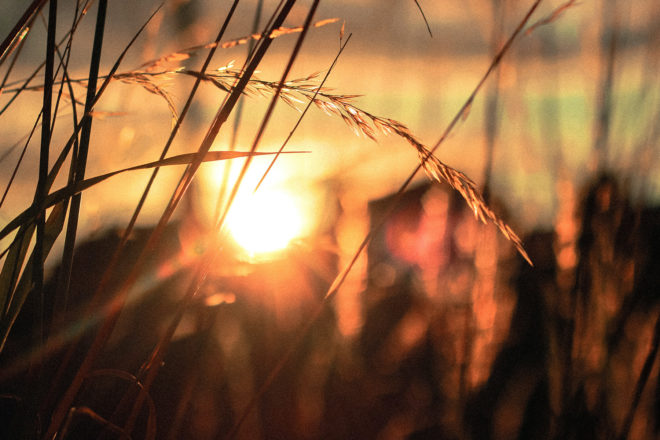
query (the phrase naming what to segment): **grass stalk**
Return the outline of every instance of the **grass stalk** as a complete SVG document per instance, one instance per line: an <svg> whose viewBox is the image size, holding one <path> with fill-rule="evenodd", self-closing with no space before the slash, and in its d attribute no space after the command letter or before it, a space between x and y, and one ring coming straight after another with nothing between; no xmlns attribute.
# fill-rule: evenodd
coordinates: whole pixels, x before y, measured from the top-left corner
<svg viewBox="0 0 660 440"><path fill-rule="evenodd" d="M47 191L46 185L47 183L51 134L52 96L54 75L55 43L57 16L57 0L50 0L49 9L46 48L46 58L42 112L41 143L39 162L39 170L37 186L35 197L35 204L38 208L36 223L36 241L34 250L33 289L33 295L38 296L39 311L36 325L38 346L42 345L44 341L44 319L43 315L44 299L43 285L44 277L45 223L46 225L45 202Z"/></svg>
<svg viewBox="0 0 660 440"><path fill-rule="evenodd" d="M628 438L635 414L641 400L645 386L648 381L660 348L660 316L659 316L654 327L653 339L636 384L631 405L626 415L618 440L625 440Z"/></svg>
<svg viewBox="0 0 660 440"><path fill-rule="evenodd" d="M226 193L231 167L231 162L226 162L223 177L218 194L215 210L213 218L218 219L220 215ZM232 127L232 131L229 146L230 151L236 148L237 139L242 117L244 100L239 100L234 115L234 121ZM251 34L256 34L260 24L263 7L263 0L258 0L256 7L251 30ZM255 43L254 39L250 39L248 43L246 61L250 58L254 49ZM264 33L266 32L268 28L264 28Z"/></svg>
<svg viewBox="0 0 660 440"><path fill-rule="evenodd" d="M29 144L32 138L41 119L42 115L42 111L40 111L28 136L22 149L16 164L13 169L9 180L6 187L0 200L0 208L4 204L5 200L23 160Z"/></svg>
<svg viewBox="0 0 660 440"><path fill-rule="evenodd" d="M19 58L25 43L26 39L24 36L17 45L9 65L1 82L0 83L0 91L4 90L8 80Z"/></svg>
<svg viewBox="0 0 660 440"><path fill-rule="evenodd" d="M0 44L0 65L4 62L6 58L13 50L24 36L24 31L39 11L43 8L47 1L48 0L33 0L22 16L17 22L8 35Z"/></svg>
<svg viewBox="0 0 660 440"><path fill-rule="evenodd" d="M97 13L97 17L91 57L87 93L85 104L85 115L82 120L82 125L77 153L72 156L73 184L84 181L92 127L92 119L93 104L95 100L103 43L107 9L107 0L99 0ZM63 288L62 293L63 309L67 308L70 281L79 216L82 195L78 193L72 197L64 246L63 257Z"/></svg>

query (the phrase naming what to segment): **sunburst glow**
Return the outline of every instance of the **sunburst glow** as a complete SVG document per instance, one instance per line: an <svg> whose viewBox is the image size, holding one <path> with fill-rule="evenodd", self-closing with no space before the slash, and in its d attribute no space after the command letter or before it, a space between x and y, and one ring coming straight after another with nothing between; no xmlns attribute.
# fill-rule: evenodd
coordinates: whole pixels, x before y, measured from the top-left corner
<svg viewBox="0 0 660 440"><path fill-rule="evenodd" d="M240 246L246 250L250 255L269 253L284 249L292 239L300 236L303 232L303 216L295 198L286 191L278 189L264 189L258 191L250 197L240 197L232 207L227 220L227 226L232 236Z"/></svg>

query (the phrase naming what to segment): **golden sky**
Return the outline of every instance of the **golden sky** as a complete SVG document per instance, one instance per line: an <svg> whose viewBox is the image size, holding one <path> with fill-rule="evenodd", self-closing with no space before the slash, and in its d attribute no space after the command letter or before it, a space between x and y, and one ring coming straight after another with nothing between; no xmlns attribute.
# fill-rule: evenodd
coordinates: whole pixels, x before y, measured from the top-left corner
<svg viewBox="0 0 660 440"><path fill-rule="evenodd" d="M495 196L505 201L517 224L526 229L551 223L556 207L557 173L579 184L592 162L593 129L601 76L601 4L588 2L569 9L556 21L520 38L505 58L498 75L491 76L464 118L437 152L438 158L470 175L480 186L483 182L487 143L484 137L486 99L497 90L498 110L492 180ZM295 64L290 79L326 71L338 51L341 25L352 38L325 85L338 95L362 95L352 100L355 106L374 115L393 119L406 125L421 142L433 146L487 69L492 55L492 37L499 32L501 41L510 35L532 2L506 2L499 28L490 1L420 1L434 36L430 36L419 10L412 1L363 1L322 2L314 19L339 18L336 23L312 29ZM316 195L320 204L337 185L363 202L394 192L418 164L417 152L401 137L376 134L376 141L355 134L339 117L327 115L313 106L287 147L311 152L279 158L280 180L275 183ZM107 116L95 120L88 175L95 175L156 159L169 131L172 118L166 102L135 84L114 83L96 108ZM654 58L648 58L649 0L623 6L618 23L626 37L615 74L619 105L612 118L617 129L610 141L617 146L612 165L624 171L634 167L650 110L657 101L657 83L650 82L647 71ZM129 71L148 59L213 40L228 6L214 1L189 2L168 2L130 52L119 71ZM116 223L130 214L149 172L143 171L116 178L88 191L86 228L91 231L108 221ZM101 70L106 72L128 40L155 7L153 2L111 1ZM195 151L224 95L210 85L204 85L172 154ZM7 151L28 132L39 109L40 93L23 94L0 124L0 150ZM34 186L38 150L33 141L0 216L4 223L26 206L25 192ZM258 150L276 151L300 114L280 101ZM248 150L269 100L254 95L246 99L236 148ZM257 75L261 79L277 82L297 35L278 37ZM13 78L24 78L42 56L44 27L38 20ZM249 35L255 1L242 2L224 40ZM157 216L181 170L164 170L160 189L148 203L151 214L144 222ZM176 107L181 108L192 82L173 75L161 81ZM75 39L74 74L83 79L92 37ZM24 6L23 1L4 2L0 11L0 31L4 36ZM218 51L211 68L243 63L245 45ZM650 164L650 177L640 183L652 197L658 197L657 170ZM310 2L303 2L293 10L285 25L301 25ZM16 162L20 148L13 149L1 163L3 176L8 176ZM225 149L230 142L232 129L229 123L220 131L214 149ZM544 2L531 22L544 18L563 2ZM92 35L94 8L81 25L80 35ZM70 21L70 2L62 2L60 18L63 30ZM182 63L188 68L198 69L203 57L199 54ZM640 115L633 124L625 110L637 107ZM636 106L640 90L649 90L647 99ZM63 122L56 134L66 139L68 126ZM254 160L255 169L264 169L269 159ZM275 3L265 1L264 17ZM551 41L556 55L545 53ZM205 165L199 177L212 174ZM5 92L0 101L5 103L9 95Z"/></svg>

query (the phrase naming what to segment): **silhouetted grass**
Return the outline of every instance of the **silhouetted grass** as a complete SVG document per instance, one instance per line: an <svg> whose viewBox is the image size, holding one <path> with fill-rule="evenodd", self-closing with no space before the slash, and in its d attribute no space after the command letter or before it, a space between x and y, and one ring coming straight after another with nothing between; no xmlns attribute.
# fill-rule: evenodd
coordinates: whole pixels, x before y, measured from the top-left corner
<svg viewBox="0 0 660 440"><path fill-rule="evenodd" d="M291 71L310 32L339 21L315 17L319 0L302 6L291 0L274 5L260 32L229 40L224 37L241 2L234 0L223 17L215 41L162 55L133 69L122 68L122 62L161 7L156 8L126 44L106 74L107 42L123 39L105 32L107 0L68 3L33 0L0 46L0 67L6 69L0 89L7 99L0 116L12 111L19 96L40 93L42 102L2 199L4 203L34 135L40 125L39 170L33 194L24 194L25 207L0 229L5 247L0 284L0 434L16 438L621 438L660 433L657 358L659 334L657 279L660 220L657 211L634 204L622 178L609 171L607 151L611 151L618 33L605 26L609 51L602 54L603 71L593 144L600 157L581 199L574 201L572 228L531 233L525 245L509 225L506 196L490 186L504 97L495 83L489 95L484 128L486 138L485 197L471 178L435 155L472 108L486 84L520 38L554 22L579 4L573 0L558 5L535 24L531 19L542 1L532 1L513 29L506 29L506 10L494 8L492 60L433 146L427 146L403 123L360 107L358 96L333 91L324 85L351 38L341 25L339 52L326 73L291 78ZM369 231L356 249L339 263L334 224L303 246L292 246L273 262L246 264L223 228L225 220L255 156L274 154L268 173L281 153L298 154L284 149L309 109L315 107L371 141L390 133L412 146L420 161L394 195L371 203ZM86 177L89 152L98 143L110 145L116 140L99 138L94 122L108 85L118 81L143 88L163 99L173 119L159 157L146 163ZM79 213L92 188L146 169L153 170L128 223L87 241L79 237ZM244 158L242 168L210 226L202 224L190 191L202 162ZM242 97L264 99L265 111L246 151L212 151L220 130L226 128ZM169 152L204 84L225 93L201 141L181 155ZM369 260L361 305L361 326L351 338L340 334L334 300L364 252ZM185 166L155 227L136 226L162 166ZM45 60L25 79L13 79L36 18L47 9ZM278 152L259 151L279 102L303 111ZM90 10L96 12L90 62L84 78L75 77L69 63L79 34L79 24ZM281 61L279 80L262 79L256 76L276 37L296 41ZM211 68L216 51L251 42L245 62ZM193 78L180 110L164 79ZM44 267L52 249L62 250L55 276L49 278ZM65 143L53 133L68 117L59 115L63 108L72 109ZM283 26L295 7L304 21L296 27ZM433 183L410 189L422 168ZM192 55L207 53L200 68L190 67ZM431 25L417 0L409 7L418 8L431 36ZM73 13L69 29L62 30L62 13ZM558 179L562 158L558 156L553 173ZM185 212L175 220L177 206Z"/></svg>

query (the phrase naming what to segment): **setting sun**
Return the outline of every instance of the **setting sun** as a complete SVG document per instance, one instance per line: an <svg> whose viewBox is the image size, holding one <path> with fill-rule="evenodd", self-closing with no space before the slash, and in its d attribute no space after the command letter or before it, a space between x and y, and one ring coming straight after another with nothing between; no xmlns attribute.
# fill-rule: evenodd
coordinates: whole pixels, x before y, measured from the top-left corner
<svg viewBox="0 0 660 440"><path fill-rule="evenodd" d="M275 189L264 189L248 197L240 197L233 206L227 219L227 226L232 236L240 246L252 255L274 252L285 248L291 240L301 235L303 231L303 222L302 213L295 198L289 193L283 190Z"/></svg>

